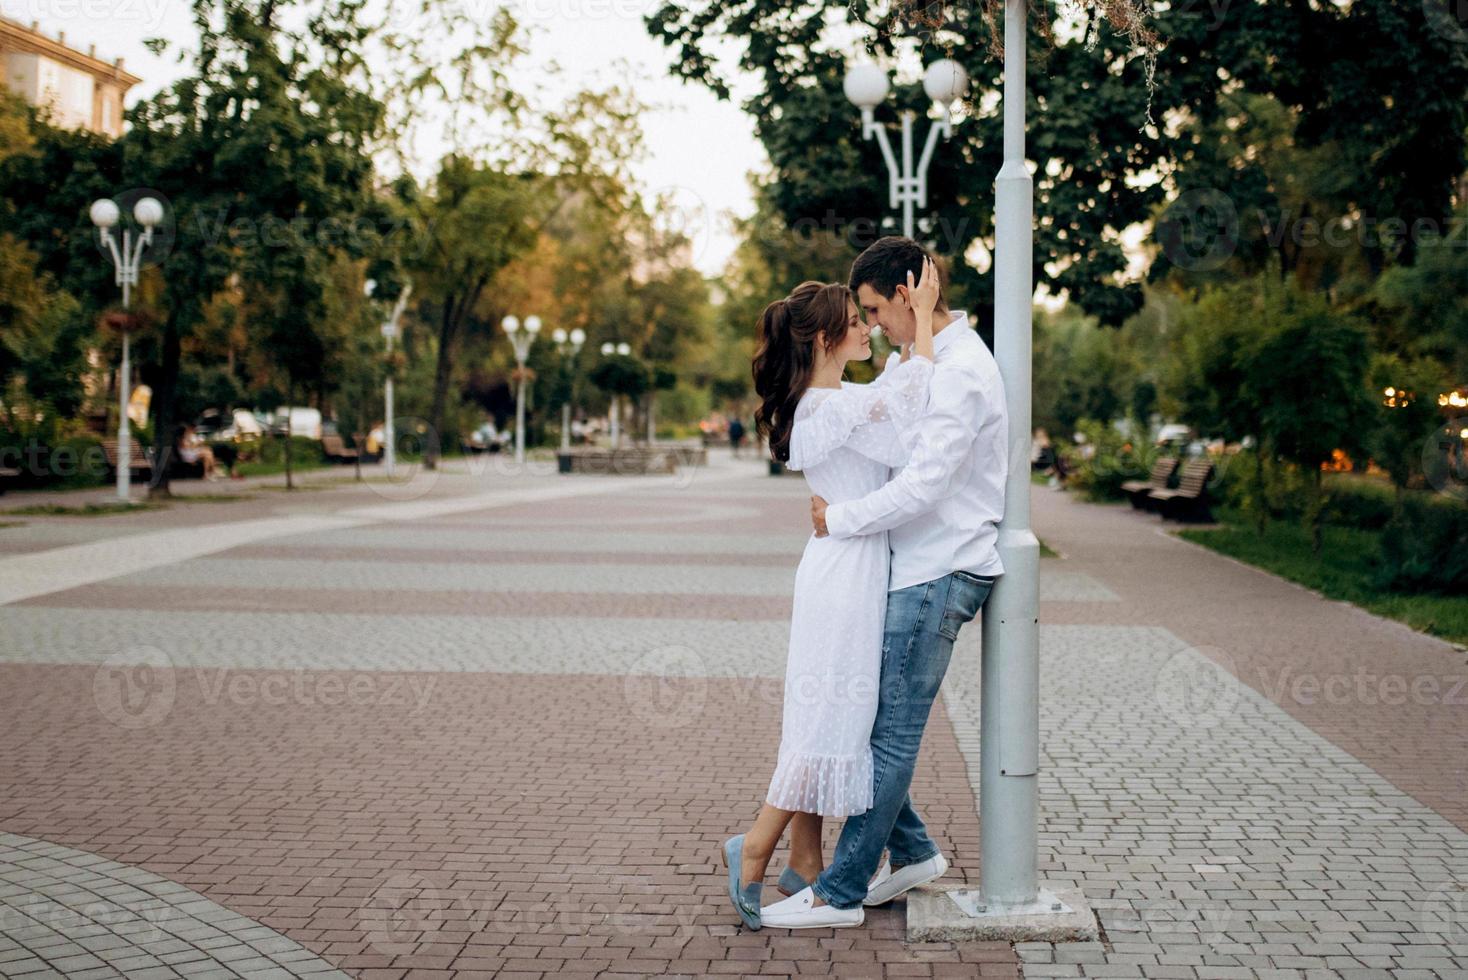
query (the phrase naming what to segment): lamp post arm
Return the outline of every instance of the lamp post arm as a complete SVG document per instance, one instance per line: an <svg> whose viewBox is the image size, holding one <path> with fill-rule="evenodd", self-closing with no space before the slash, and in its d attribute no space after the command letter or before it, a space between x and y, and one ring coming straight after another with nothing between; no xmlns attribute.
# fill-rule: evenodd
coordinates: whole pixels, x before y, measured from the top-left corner
<svg viewBox="0 0 1468 980"><path fill-rule="evenodd" d="M877 141L887 166L889 175L889 207L895 208L899 205L902 173L887 133L886 127L875 122L873 109L863 109L863 133L865 138Z"/></svg>
<svg viewBox="0 0 1468 980"><path fill-rule="evenodd" d="M102 242L108 247L114 267L114 279L115 285L124 285L126 263L119 251L115 237L111 234L110 229L104 228L100 230Z"/></svg>
<svg viewBox="0 0 1468 980"><path fill-rule="evenodd" d="M951 121L946 111L944 117L940 120L934 121L928 131L916 172L917 184L918 206L926 208L928 203L928 190L927 173L940 136L945 140L951 137Z"/></svg>

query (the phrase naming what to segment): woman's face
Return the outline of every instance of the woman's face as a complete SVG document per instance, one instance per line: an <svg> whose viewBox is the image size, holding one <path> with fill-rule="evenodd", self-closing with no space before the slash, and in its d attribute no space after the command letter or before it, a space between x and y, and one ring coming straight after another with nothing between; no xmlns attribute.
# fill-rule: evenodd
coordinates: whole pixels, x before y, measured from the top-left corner
<svg viewBox="0 0 1468 980"><path fill-rule="evenodd" d="M868 360L871 356L870 335L860 316L859 310L855 303L849 301L847 307L847 331L841 342L832 353L833 359L843 362Z"/></svg>

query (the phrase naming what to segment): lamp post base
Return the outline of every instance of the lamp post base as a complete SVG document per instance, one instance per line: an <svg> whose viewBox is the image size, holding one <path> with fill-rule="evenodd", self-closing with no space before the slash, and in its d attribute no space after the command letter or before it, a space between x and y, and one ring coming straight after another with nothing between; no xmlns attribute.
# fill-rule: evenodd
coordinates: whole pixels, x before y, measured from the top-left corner
<svg viewBox="0 0 1468 980"><path fill-rule="evenodd" d="M907 942L963 941L1056 942L1095 940L1100 936L1096 916L1079 889L1059 884L1050 888L1042 887L1035 902L1019 907L986 906L977 888L919 888L907 894Z"/></svg>

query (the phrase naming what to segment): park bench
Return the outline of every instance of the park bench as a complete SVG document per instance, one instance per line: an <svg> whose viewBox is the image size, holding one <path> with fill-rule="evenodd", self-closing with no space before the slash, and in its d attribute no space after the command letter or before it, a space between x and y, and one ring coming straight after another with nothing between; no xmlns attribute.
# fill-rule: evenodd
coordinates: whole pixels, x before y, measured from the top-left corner
<svg viewBox="0 0 1468 980"><path fill-rule="evenodd" d="M1175 489L1157 489L1149 492L1149 497L1165 519L1211 521L1211 514L1207 497L1207 485L1214 471L1214 464L1206 457L1190 459L1184 464L1179 484Z"/></svg>
<svg viewBox="0 0 1468 980"><path fill-rule="evenodd" d="M1122 489L1129 497L1132 507L1136 509L1152 509L1153 505L1149 494L1154 490L1166 490L1172 477L1177 470L1180 460L1175 457L1164 456L1159 458L1152 467L1149 477L1144 480L1130 480L1122 484Z"/></svg>
<svg viewBox="0 0 1468 980"><path fill-rule="evenodd" d="M136 438L129 438L130 454L130 480L139 477L150 478L152 471L151 457ZM117 438L103 439L101 445L104 453L109 474L116 474L119 459Z"/></svg>
<svg viewBox="0 0 1468 980"><path fill-rule="evenodd" d="M8 467L0 467L0 495L3 495L11 482L16 480L20 477L21 473L19 469Z"/></svg>
<svg viewBox="0 0 1468 980"><path fill-rule="evenodd" d="M343 463L353 462L359 457L359 450L346 447L340 436L335 434L327 434L322 437L322 452L328 460Z"/></svg>

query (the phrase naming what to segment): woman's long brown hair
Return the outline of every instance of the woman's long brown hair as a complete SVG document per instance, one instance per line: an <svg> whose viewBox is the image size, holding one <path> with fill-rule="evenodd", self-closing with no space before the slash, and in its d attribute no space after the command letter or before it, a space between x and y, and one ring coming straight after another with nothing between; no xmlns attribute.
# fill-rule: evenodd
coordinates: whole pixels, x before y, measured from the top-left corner
<svg viewBox="0 0 1468 980"><path fill-rule="evenodd" d="M762 401L755 414L757 433L767 438L772 457L782 462L789 460L789 442L796 406L809 385L815 362L815 344L819 341L827 351L837 348L846 335L851 294L845 285L806 281L796 287L789 296L768 305L760 316L758 344L752 363L754 389Z"/></svg>

